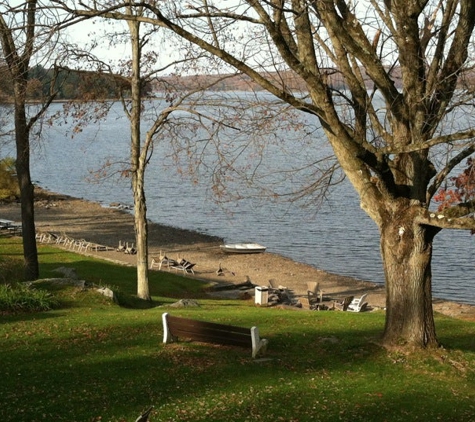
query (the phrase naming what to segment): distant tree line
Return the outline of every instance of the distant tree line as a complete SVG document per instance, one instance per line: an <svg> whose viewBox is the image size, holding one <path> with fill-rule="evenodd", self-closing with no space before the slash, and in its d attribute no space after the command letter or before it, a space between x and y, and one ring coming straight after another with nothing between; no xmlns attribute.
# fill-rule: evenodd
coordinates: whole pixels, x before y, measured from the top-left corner
<svg viewBox="0 0 475 422"><path fill-rule="evenodd" d="M104 73L66 69L47 69L39 64L29 69L27 95L29 101L40 101L48 96L53 92L57 92L55 100L79 100L88 101L119 98L121 96L130 97L130 81L125 77L108 73ZM164 80L168 86L171 82L177 91L195 88L200 85L210 85L215 80L222 79L222 75L203 75L188 76L174 75L145 82L142 92L142 96L148 96L154 91L160 91ZM215 91L229 91L237 90L242 91L259 90L263 89L246 75L242 74L227 78L209 88ZM0 62L0 101L9 101L13 96L13 85L5 64ZM271 73L266 76L272 80L285 78L285 84L293 89L306 90L305 81L291 72ZM344 89L345 83L339 74L328 68L328 80L333 89ZM392 73L397 73L399 69L395 69ZM367 79L368 87L372 84ZM396 78L398 86L399 78Z"/></svg>
<svg viewBox="0 0 475 422"><path fill-rule="evenodd" d="M67 69L47 69L40 65L30 67L28 77L27 96L29 101L41 101L49 96L51 92L57 92L55 100L78 100L89 101L113 98L117 98L121 95L128 97L130 94L130 84L129 80L121 76L103 73L82 71L78 71ZM13 98L13 84L5 63L0 63L0 101L8 101ZM151 90L146 87L145 94L149 94Z"/></svg>

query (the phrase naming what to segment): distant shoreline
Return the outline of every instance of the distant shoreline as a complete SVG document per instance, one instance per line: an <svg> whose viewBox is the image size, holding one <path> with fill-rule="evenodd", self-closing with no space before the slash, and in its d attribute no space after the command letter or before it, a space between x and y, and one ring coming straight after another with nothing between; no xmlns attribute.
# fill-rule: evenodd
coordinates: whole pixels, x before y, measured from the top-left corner
<svg viewBox="0 0 475 422"><path fill-rule="evenodd" d="M222 238L193 231L149 222L149 261L163 253L172 258L185 258L196 263L196 278L204 281L242 283L248 276L254 284L266 286L270 278L289 288L297 294L305 294L307 281L318 281L325 295L333 297L357 296L367 292L370 305L377 308L385 308L385 289L384 285L327 272L276 254L266 252L262 254L240 255L229 255L221 252ZM133 216L130 212L107 207L98 203L48 191L38 187L35 190L35 218L38 231L47 231L66 234L76 239L81 239L116 247L120 241L135 243ZM438 299L434 299L434 310L453 317L475 321L475 306ZM128 265L136 265L136 256L112 251L108 252L86 252L97 257ZM18 202L0 203L0 218L20 220L20 206ZM218 276L217 269L221 266L224 270L224 276Z"/></svg>

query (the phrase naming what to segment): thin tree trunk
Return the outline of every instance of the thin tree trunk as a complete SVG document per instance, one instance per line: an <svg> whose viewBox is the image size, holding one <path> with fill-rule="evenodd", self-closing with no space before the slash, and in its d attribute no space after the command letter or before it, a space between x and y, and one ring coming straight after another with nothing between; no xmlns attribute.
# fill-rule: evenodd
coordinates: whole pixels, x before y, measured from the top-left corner
<svg viewBox="0 0 475 422"><path fill-rule="evenodd" d="M39 276L39 267L36 240L36 234L34 216L34 187L31 181L30 166L30 150L29 133L26 116L25 105L25 99L26 81L16 82L15 109L15 128L16 150L17 155L16 160L16 169L20 192L22 231L24 262L24 278L29 281L36 280Z"/></svg>
<svg viewBox="0 0 475 422"><path fill-rule="evenodd" d="M131 84L132 106L130 115L131 129L131 150L132 182L134 201L135 228L137 252L137 296L142 299L147 300L151 300L149 289L148 272L148 229L146 215L146 206L144 186L146 160L141 155L141 132L140 128L141 118L141 80L140 73L141 55L139 33L139 22L129 22L129 27L131 35L132 51L132 79Z"/></svg>
<svg viewBox="0 0 475 422"><path fill-rule="evenodd" d="M144 177L143 176L138 176L134 187L135 225L135 229L137 248L137 297L147 300L151 299L149 290L148 275L148 228L146 214L146 202L143 183ZM142 173L141 170L137 173Z"/></svg>
<svg viewBox="0 0 475 422"><path fill-rule="evenodd" d="M438 346L432 307L431 274L432 242L435 234L432 228L417 225L408 218L407 224L400 219L394 219L381 230L381 248L386 281L387 308L386 322L383 337L383 343L388 347L407 346L429 348Z"/></svg>

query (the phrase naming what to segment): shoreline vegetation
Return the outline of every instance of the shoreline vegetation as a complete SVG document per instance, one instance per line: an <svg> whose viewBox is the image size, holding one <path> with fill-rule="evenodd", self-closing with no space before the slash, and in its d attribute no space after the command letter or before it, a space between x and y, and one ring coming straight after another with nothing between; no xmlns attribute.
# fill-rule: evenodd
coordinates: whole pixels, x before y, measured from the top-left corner
<svg viewBox="0 0 475 422"><path fill-rule="evenodd" d="M279 285L285 286L298 295L306 293L308 281L318 282L325 296L339 299L351 295L357 297L367 292L367 299L372 309L385 309L385 289L384 285L327 272L306 264L299 263L297 256L294 260L268 252L248 255L224 254L219 246L224 242L218 237L149 221L149 262L160 255L166 255L170 258L177 259L183 258L195 264L195 275L186 275L205 281L239 284L249 279L255 285L268 286L271 279ZM83 253L126 265L135 266L137 256L115 251L120 242L131 244L135 242L134 237L133 216L130 212L62 194L51 192L36 186L35 191L35 218L37 231L65 235L78 240L85 240L114 248L114 251L88 251ZM434 298L434 310L450 316L475 322L475 306ZM16 202L0 203L0 218L20 221L20 204Z"/></svg>

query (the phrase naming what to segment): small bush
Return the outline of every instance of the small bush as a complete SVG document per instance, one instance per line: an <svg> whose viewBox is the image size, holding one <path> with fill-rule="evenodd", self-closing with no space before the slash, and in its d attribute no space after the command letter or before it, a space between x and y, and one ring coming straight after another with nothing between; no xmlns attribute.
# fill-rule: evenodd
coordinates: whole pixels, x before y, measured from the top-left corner
<svg viewBox="0 0 475 422"><path fill-rule="evenodd" d="M0 284L4 284L13 283L22 280L23 274L23 264L21 260L5 257L0 257Z"/></svg>
<svg viewBox="0 0 475 422"><path fill-rule="evenodd" d="M32 312L43 311L53 309L59 305L58 301L48 292L44 290L32 288L25 284L18 284L14 285L6 284L2 284L0 287L0 311L5 313Z"/></svg>
<svg viewBox="0 0 475 422"><path fill-rule="evenodd" d="M12 158L5 158L0 160L0 200L5 199L19 198L19 189L16 175L15 164L15 160Z"/></svg>

